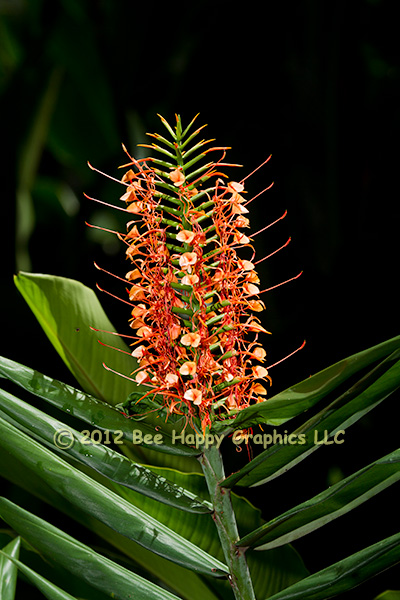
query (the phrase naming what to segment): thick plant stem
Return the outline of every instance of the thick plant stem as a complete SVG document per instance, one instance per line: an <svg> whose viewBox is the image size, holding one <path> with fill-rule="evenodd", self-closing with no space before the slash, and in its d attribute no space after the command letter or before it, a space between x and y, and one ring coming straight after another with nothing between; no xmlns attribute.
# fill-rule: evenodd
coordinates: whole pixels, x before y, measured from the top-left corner
<svg viewBox="0 0 400 600"><path fill-rule="evenodd" d="M203 470L214 509L213 518L216 525L226 561L230 572L229 580L236 600L255 600L251 578L243 549L238 549L235 545L239 538L236 520L231 501L230 490L220 486L220 482L224 480L225 476L222 458L220 452L214 445L203 452L199 459Z"/></svg>

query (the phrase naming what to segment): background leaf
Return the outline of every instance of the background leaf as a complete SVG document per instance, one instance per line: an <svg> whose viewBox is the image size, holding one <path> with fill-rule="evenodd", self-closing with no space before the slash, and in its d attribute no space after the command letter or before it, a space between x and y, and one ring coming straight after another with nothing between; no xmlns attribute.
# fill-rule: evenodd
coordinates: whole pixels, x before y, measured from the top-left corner
<svg viewBox="0 0 400 600"><path fill-rule="evenodd" d="M8 559L18 559L20 547L20 538L17 537L0 550L0 600L14 600L15 596L17 579L17 569L13 561Z"/></svg>
<svg viewBox="0 0 400 600"><path fill-rule="evenodd" d="M286 512L247 535L238 542L238 546L246 546L256 547L264 550L288 543L311 532L348 512L400 480L400 450L397 450L354 474L342 480L316 496Z"/></svg>
<svg viewBox="0 0 400 600"><path fill-rule="evenodd" d="M324 600L340 594L358 585L371 577L397 563L400 559L400 533L373 545L325 569L306 578L283 591L271 597L270 600L299 600L303 598L310 600Z"/></svg>
<svg viewBox="0 0 400 600"><path fill-rule="evenodd" d="M19 569L36 588L39 589L48 600L77 600L77 599L50 582L18 560L12 558L12 563L16 569ZM0 596L2 600L3 596Z"/></svg>
<svg viewBox="0 0 400 600"><path fill-rule="evenodd" d="M153 599L176 600L175 596L102 556L84 544L74 539L60 530L4 498L0 498L0 513L3 519L24 537L35 548L90 584L101 591L106 591L112 596L121 600L127 600L132 597L133 589L138 599L147 600Z"/></svg>
<svg viewBox="0 0 400 600"><path fill-rule="evenodd" d="M131 392L137 389L136 384L109 372L102 366L103 362L127 376L137 367L137 361L129 354L129 349L119 337L92 331L91 327L113 332L115 331L103 310L94 292L79 282L66 278L47 275L24 273L20 272L15 278L16 285L35 315L52 344L84 390L98 398L114 405L125 400ZM107 348L99 344L98 340L118 348L121 352ZM148 388L143 388L145 394Z"/></svg>

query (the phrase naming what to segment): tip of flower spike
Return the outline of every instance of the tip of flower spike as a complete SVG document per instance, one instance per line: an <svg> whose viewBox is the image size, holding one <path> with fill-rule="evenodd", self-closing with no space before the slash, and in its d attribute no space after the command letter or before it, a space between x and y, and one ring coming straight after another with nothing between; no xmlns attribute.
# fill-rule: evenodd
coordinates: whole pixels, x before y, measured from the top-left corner
<svg viewBox="0 0 400 600"><path fill-rule="evenodd" d="M96 170L95 169L88 160L87 163L88 167L92 170Z"/></svg>

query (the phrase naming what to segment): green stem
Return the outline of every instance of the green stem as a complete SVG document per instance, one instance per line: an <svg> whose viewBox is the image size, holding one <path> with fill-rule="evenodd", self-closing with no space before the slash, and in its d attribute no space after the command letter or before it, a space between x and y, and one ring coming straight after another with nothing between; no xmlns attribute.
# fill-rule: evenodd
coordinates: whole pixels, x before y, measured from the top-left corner
<svg viewBox="0 0 400 600"><path fill-rule="evenodd" d="M236 542L240 539L237 527L236 520L231 501L230 490L221 487L220 483L225 479L222 457L216 446L212 446L203 452L199 458L207 484L214 510L213 517L219 536L225 559L230 571L229 581L236 600L255 600L251 578L243 548L236 548Z"/></svg>

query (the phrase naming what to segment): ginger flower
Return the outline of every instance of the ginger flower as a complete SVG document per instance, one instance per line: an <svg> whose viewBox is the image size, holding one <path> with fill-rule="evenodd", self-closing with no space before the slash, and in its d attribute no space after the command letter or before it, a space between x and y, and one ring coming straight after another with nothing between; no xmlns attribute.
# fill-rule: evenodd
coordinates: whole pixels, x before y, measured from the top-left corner
<svg viewBox="0 0 400 600"><path fill-rule="evenodd" d="M247 295L255 295L259 293L259 288L255 285L251 283L246 282L243 284L243 288Z"/></svg>
<svg viewBox="0 0 400 600"><path fill-rule="evenodd" d="M192 286L198 283L199 282L199 278L197 274L188 274L183 277L181 282L185 285L190 285Z"/></svg>
<svg viewBox="0 0 400 600"><path fill-rule="evenodd" d="M179 264L181 268L185 270L189 267L195 264L196 264L198 258L196 252L186 252L180 257L179 262Z"/></svg>
<svg viewBox="0 0 400 600"><path fill-rule="evenodd" d="M141 384L145 382L149 379L149 375L147 371L146 370L142 370L136 375L135 379L136 383L140 385Z"/></svg>
<svg viewBox="0 0 400 600"><path fill-rule="evenodd" d="M165 380L167 387L174 386L179 382L179 377L174 373L171 372L166 374Z"/></svg>
<svg viewBox="0 0 400 600"><path fill-rule="evenodd" d="M262 362L265 360L266 355L266 351L261 347L256 347L252 352L252 356L258 360Z"/></svg>
<svg viewBox="0 0 400 600"><path fill-rule="evenodd" d="M244 245L249 243L250 241L250 240L247 236L240 232L236 231L234 234L234 239L235 243L241 244Z"/></svg>
<svg viewBox="0 0 400 600"><path fill-rule="evenodd" d="M177 241L179 241L190 245L196 236L196 234L192 231L190 231L183 229L176 236Z"/></svg>
<svg viewBox="0 0 400 600"><path fill-rule="evenodd" d="M152 336L153 332L151 328L147 326L141 326L137 331L137 335L140 337L146 338L150 338Z"/></svg>
<svg viewBox="0 0 400 600"><path fill-rule="evenodd" d="M141 345L137 347L131 352L132 356L138 359L142 359L144 354L145 348L146 350L145 346Z"/></svg>
<svg viewBox="0 0 400 600"><path fill-rule="evenodd" d="M239 259L238 262L238 268L244 271L250 271L254 270L254 265L251 261L247 260L243 260Z"/></svg>
<svg viewBox="0 0 400 600"><path fill-rule="evenodd" d="M183 173L178 169L176 169L171 172L169 176L170 176L171 181L173 181L174 185L178 187L183 185L185 181L185 177Z"/></svg>
<svg viewBox="0 0 400 600"><path fill-rule="evenodd" d="M184 395L184 399L191 401L195 405L201 405L202 401L202 393L201 391L194 388L190 388L192 389L187 390Z"/></svg>
<svg viewBox="0 0 400 600"><path fill-rule="evenodd" d="M194 348L196 348L200 345L201 339L201 337L198 333L194 332L189 332L181 337L181 343L185 346L190 346Z"/></svg>
<svg viewBox="0 0 400 600"><path fill-rule="evenodd" d="M253 374L256 379L263 379L268 377L268 373L267 369L261 366L258 365L252 368L252 370Z"/></svg>
<svg viewBox="0 0 400 600"><path fill-rule="evenodd" d="M195 375L197 367L196 363L191 361L187 361L180 367L179 371L181 375L185 375L186 376L191 375L191 376Z"/></svg>

